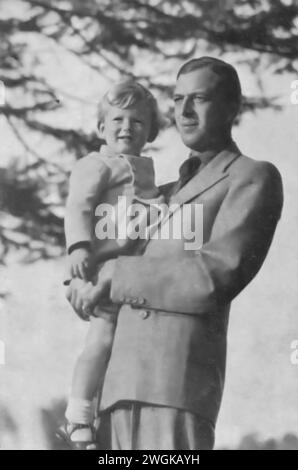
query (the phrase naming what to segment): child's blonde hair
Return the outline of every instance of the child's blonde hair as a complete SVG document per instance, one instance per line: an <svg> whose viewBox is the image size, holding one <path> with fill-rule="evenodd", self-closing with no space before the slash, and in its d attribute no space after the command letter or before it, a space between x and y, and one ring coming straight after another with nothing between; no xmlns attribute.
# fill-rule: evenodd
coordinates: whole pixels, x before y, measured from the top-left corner
<svg viewBox="0 0 298 470"><path fill-rule="evenodd" d="M151 126L148 138L148 142L154 141L163 123L163 119L159 110L156 100L149 90L148 90L138 82L131 80L125 80L114 84L103 97L98 107L98 128L104 120L107 109L107 105L116 106L122 109L128 108L137 103L142 102L151 109Z"/></svg>

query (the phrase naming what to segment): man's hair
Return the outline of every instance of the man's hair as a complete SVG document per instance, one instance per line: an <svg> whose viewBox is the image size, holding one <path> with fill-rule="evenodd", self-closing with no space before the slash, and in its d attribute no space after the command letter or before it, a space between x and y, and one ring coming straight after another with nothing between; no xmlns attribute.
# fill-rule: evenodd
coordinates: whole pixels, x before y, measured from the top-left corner
<svg viewBox="0 0 298 470"><path fill-rule="evenodd" d="M113 85L103 97L98 107L98 113L97 118L99 127L104 120L109 105L118 107L122 109L125 109L141 102L151 111L151 126L148 138L148 142L152 142L156 138L163 123L163 119L158 107L157 102L152 93L139 83L132 80L124 80Z"/></svg>
<svg viewBox="0 0 298 470"><path fill-rule="evenodd" d="M184 64L182 66L179 70L177 76L177 80L182 74L186 74L199 69L205 68L209 68L213 72L222 78L220 83L224 91L224 94L227 100L236 104L236 108L237 112L239 111L242 99L241 85L236 69L231 65L221 60L212 57L204 56L204 57L192 59Z"/></svg>

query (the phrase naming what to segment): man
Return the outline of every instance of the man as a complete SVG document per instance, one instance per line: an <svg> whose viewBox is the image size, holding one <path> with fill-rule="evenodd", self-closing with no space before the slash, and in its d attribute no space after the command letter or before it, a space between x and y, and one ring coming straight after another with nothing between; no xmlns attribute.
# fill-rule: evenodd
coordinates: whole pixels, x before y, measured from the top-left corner
<svg viewBox="0 0 298 470"><path fill-rule="evenodd" d="M122 449L212 449L214 444L214 429L222 397L225 373L227 328L231 300L249 283L259 270L267 254L282 208L282 186L279 173L271 163L252 160L241 153L231 139L231 127L240 107L241 89L235 68L220 60L206 57L187 62L179 71L174 95L176 124L183 141L191 151L190 158L182 165L179 182L163 187L170 204L178 204L170 217L178 220L185 204L203 204L203 244L200 250L185 250L184 238L166 240L156 236L149 241L142 256L123 257L107 262L101 272L96 286L86 286L75 280L68 293L69 300L80 315L84 317L83 304L94 306L108 295L113 302L121 304L115 339L106 377L101 403L102 410L99 433L103 448Z"/></svg>

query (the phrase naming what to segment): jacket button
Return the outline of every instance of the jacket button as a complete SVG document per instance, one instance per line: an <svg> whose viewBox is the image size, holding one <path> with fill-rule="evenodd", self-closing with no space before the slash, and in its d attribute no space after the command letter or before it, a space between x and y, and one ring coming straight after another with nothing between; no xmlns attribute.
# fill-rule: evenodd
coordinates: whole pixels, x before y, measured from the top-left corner
<svg viewBox="0 0 298 470"><path fill-rule="evenodd" d="M148 318L150 312L145 310L141 310L139 314L140 314L141 318L144 319Z"/></svg>

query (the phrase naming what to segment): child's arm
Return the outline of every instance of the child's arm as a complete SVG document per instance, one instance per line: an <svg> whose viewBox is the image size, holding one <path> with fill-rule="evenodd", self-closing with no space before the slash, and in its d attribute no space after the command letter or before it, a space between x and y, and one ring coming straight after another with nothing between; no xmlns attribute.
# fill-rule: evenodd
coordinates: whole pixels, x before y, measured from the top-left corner
<svg viewBox="0 0 298 470"><path fill-rule="evenodd" d="M69 188L69 193L66 206L65 223L65 231L67 251L69 255L70 267L70 276L87 280L90 263L90 251L91 241L93 237L93 230L94 210L99 201L100 195L108 186L111 171L100 156L95 152L79 160L76 164L70 177Z"/></svg>

